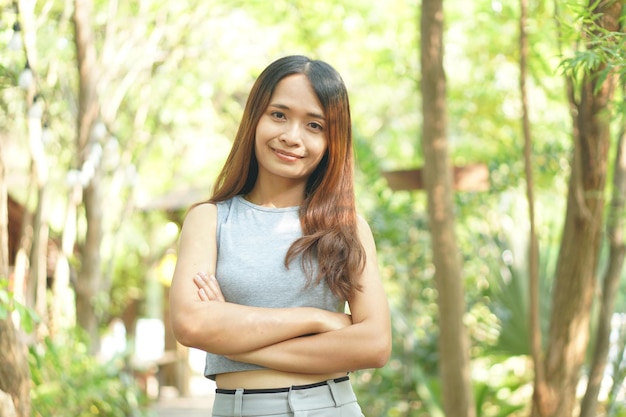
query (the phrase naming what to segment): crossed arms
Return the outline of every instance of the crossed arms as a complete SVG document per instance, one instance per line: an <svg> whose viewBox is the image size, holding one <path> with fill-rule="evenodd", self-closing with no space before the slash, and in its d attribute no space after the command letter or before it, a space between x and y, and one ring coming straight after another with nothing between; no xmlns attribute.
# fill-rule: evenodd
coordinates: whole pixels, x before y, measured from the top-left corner
<svg viewBox="0 0 626 417"><path fill-rule="evenodd" d="M209 352L226 356L233 360L255 364L279 371L311 374L349 371L381 367L387 362L391 349L391 337L389 308L378 270L375 245L370 228L363 219L359 219L359 236L366 251L367 263L360 279L362 287L348 302L351 315L307 307L285 308L265 308L245 306L226 302L219 287L219 278L214 277L217 256L216 239L216 226L217 210L214 204L202 204L191 209L186 218L180 235L179 254L170 294L173 332L181 344Z"/></svg>

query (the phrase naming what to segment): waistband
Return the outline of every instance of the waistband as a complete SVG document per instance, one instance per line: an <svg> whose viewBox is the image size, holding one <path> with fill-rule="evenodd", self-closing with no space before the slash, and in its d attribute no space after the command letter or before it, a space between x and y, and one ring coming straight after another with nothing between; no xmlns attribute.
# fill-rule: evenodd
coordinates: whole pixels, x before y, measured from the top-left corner
<svg viewBox="0 0 626 417"><path fill-rule="evenodd" d="M323 381L316 383L304 385L296 385L289 387L278 388L258 389L243 389L243 394L270 394L275 393L288 392L291 390L301 390L319 387L329 385L329 381L334 381L335 383L339 383L349 381L349 376L344 376L333 380ZM232 395L236 394L237 390L235 389L223 389L217 388L216 391L217 394L225 394Z"/></svg>
<svg viewBox="0 0 626 417"><path fill-rule="evenodd" d="M344 377L307 385L302 385L283 388L262 390L254 389L241 389L231 390L217 389L213 409L213 414L218 416L222 415L233 416L256 416L276 414L285 414L323 408L336 407L355 402L356 398L348 377Z"/></svg>

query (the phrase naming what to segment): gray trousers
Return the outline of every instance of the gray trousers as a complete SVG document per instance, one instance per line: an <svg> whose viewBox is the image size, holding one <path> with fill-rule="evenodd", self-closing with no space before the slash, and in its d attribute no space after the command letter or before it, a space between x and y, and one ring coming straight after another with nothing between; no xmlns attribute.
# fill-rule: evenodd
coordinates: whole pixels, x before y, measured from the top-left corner
<svg viewBox="0 0 626 417"><path fill-rule="evenodd" d="M295 386L288 388L272 390L217 390L213 410L212 417L258 417L262 416L283 417L364 417L358 404L349 379L341 378L307 386Z"/></svg>

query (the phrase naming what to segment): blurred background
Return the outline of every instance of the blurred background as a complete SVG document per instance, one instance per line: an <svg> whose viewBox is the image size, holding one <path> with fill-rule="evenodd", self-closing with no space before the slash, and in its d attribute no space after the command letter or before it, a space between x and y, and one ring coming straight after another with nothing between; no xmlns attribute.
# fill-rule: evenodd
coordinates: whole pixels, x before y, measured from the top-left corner
<svg viewBox="0 0 626 417"><path fill-rule="evenodd" d="M28 393L17 410L33 416L149 416L152 404L163 396L185 397L211 394L211 382L202 378L203 354L176 344L169 327L168 295L181 224L189 205L208 197L234 137L250 87L261 70L274 59L289 54L303 54L330 62L342 75L350 92L356 156L358 210L371 224L378 246L380 266L392 310L394 346L391 360L383 369L358 371L352 377L366 416L444 416L439 320L444 304L438 304L428 213L428 196L424 188L423 108L420 27L421 2L401 0L236 1L0 0L0 155L4 172L0 180L6 198L3 267L0 278L1 362L0 389L18 398L19 390ZM577 154L578 109L586 73L609 68L596 82L614 81L603 116L608 137L602 155L581 153L584 160L599 158L605 175L598 192L604 199L598 229L616 226L618 234L604 233L598 241L578 241L579 250L594 252L593 278L577 291L591 294L581 363L573 363L575 394L581 400L590 380L597 330L609 321L607 343L597 396L599 415L626 415L624 380L626 372L626 273L618 262L610 304L603 303L602 281L625 242L620 228L626 216L623 206L610 210L611 195L622 195L612 175L625 168L618 156L624 130L624 34L586 30L594 11L584 2L531 2L525 23L528 45L524 107L520 85L520 3L495 0L449 0L444 3L445 26L446 126L450 165L457 174L452 200L464 302L463 323L468 336L469 371L473 404L468 415L491 417L530 414L534 383L528 249L531 242L523 118L526 114L533 132L530 154L534 210L533 227L538 244L538 308L542 347L552 353L550 333L555 280L560 266L582 255L559 258L566 221L573 155ZM597 50L583 48L592 33Z"/></svg>

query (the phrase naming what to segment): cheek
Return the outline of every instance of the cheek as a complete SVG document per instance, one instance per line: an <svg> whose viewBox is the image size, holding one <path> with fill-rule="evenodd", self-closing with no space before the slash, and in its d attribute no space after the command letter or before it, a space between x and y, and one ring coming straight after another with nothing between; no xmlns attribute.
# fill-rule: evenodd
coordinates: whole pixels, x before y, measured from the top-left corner
<svg viewBox="0 0 626 417"><path fill-rule="evenodd" d="M321 140L323 141L319 141L316 145L316 151L318 154L318 160L321 160L324 155L328 152L328 147L327 140Z"/></svg>
<svg viewBox="0 0 626 417"><path fill-rule="evenodd" d="M266 129L265 131L262 122L259 122L256 129L255 128L254 143L254 148L255 152L258 152L264 146L266 133L265 135Z"/></svg>
<svg viewBox="0 0 626 417"><path fill-rule="evenodd" d="M258 143L261 139L265 138L269 135L271 134L271 127L272 127L271 123L268 123L265 117L261 117L257 123L255 130L255 143Z"/></svg>
<svg viewBox="0 0 626 417"><path fill-rule="evenodd" d="M325 146L321 149L321 151L318 158L318 162L322 160L328 153L328 148L329 147Z"/></svg>

